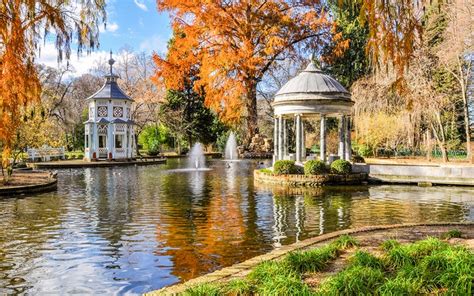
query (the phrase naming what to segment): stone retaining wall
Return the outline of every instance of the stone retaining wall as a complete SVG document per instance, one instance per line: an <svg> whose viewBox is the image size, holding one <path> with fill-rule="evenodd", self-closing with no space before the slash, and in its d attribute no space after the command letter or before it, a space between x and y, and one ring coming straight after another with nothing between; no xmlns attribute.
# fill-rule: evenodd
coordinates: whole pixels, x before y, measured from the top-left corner
<svg viewBox="0 0 474 296"><path fill-rule="evenodd" d="M353 164L353 171L359 173L367 173L370 181L390 183L425 183L449 185L459 185L474 186L474 166L446 165L412 165L390 164Z"/></svg>
<svg viewBox="0 0 474 296"><path fill-rule="evenodd" d="M337 175L333 174L317 175L301 175L297 174L291 175L276 175L271 173L265 172L258 170L254 170L254 179L255 181L273 184L294 186L317 187L324 185L349 185L360 184L367 180L367 173L355 173L347 175Z"/></svg>

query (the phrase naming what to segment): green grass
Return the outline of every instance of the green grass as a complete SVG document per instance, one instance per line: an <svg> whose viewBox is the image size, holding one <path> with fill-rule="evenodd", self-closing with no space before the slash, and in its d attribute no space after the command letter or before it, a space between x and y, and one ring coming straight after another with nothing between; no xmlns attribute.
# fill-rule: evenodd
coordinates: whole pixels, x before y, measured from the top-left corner
<svg viewBox="0 0 474 296"><path fill-rule="evenodd" d="M384 282L384 274L382 270L364 266L354 265L340 272L336 275L327 279L326 281L322 283L318 291L318 295L370 295Z"/></svg>
<svg viewBox="0 0 474 296"><path fill-rule="evenodd" d="M267 261L257 265L247 277L231 281L221 285L204 284L187 290L184 295L324 295L420 295L428 294L433 295L472 295L474 278L474 253L465 247L451 245L436 238L429 238L409 244L401 244L395 240L387 240L379 246L382 253L376 255L363 250L356 250L352 256L348 259L348 263L344 269L336 274L325 279L316 289L312 289L304 283L303 279L307 274L326 270L329 266L345 249L357 247L358 243L352 236L344 235L326 246L305 251L291 252L282 259L277 261Z"/></svg>
<svg viewBox="0 0 474 296"><path fill-rule="evenodd" d="M442 235L442 238L446 239L455 238L461 238L462 236L462 232L456 229L452 229Z"/></svg>
<svg viewBox="0 0 474 296"><path fill-rule="evenodd" d="M216 285L210 284L201 284L203 285L198 285L194 287L188 289L184 292L181 294L184 296L218 296L223 295L220 288Z"/></svg>

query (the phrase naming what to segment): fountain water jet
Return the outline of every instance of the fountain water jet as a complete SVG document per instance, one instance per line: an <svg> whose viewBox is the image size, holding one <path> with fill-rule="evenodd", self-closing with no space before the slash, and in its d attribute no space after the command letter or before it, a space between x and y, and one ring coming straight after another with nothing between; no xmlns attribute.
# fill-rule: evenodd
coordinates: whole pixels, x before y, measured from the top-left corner
<svg viewBox="0 0 474 296"><path fill-rule="evenodd" d="M229 160L233 161L238 160L237 145L235 134L232 132L231 132L227 140L225 150L225 160Z"/></svg>
<svg viewBox="0 0 474 296"><path fill-rule="evenodd" d="M198 143L194 144L194 145L189 153L188 160L188 167L197 170L201 169L205 169L205 158L203 149L202 144L198 142Z"/></svg>

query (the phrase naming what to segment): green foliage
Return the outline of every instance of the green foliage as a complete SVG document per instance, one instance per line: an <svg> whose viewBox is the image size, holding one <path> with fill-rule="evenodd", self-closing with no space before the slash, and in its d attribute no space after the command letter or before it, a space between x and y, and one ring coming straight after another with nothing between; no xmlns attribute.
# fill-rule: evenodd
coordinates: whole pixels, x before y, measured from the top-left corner
<svg viewBox="0 0 474 296"><path fill-rule="evenodd" d="M222 294L218 286L210 284L203 284L188 289L181 295L188 296L218 296L222 295Z"/></svg>
<svg viewBox="0 0 474 296"><path fill-rule="evenodd" d="M168 129L163 125L150 125L145 127L143 131L140 133L138 143L147 151L149 155L155 155L159 154L162 146L166 144L168 145L172 142L171 135Z"/></svg>
<svg viewBox="0 0 474 296"><path fill-rule="evenodd" d="M304 174L307 175L317 175L324 174L326 171L326 166L324 162L317 160L310 160L306 162L304 166Z"/></svg>
<svg viewBox="0 0 474 296"><path fill-rule="evenodd" d="M365 145L360 145L357 151L357 152L360 156L365 158L368 157L373 156L373 152L371 148L369 146Z"/></svg>
<svg viewBox="0 0 474 296"><path fill-rule="evenodd" d="M236 279L228 282L223 289L224 293L228 295L242 296L245 295L253 295L253 288L250 282L243 279Z"/></svg>
<svg viewBox="0 0 474 296"><path fill-rule="evenodd" d="M295 174L298 172L298 169L295 164L295 161L285 160L279 160L274 163L273 170L274 174L278 175Z"/></svg>
<svg viewBox="0 0 474 296"><path fill-rule="evenodd" d="M335 174L350 174L352 171L352 166L350 162L345 160L339 159L337 160L335 160L331 165L331 172Z"/></svg>
<svg viewBox="0 0 474 296"><path fill-rule="evenodd" d="M462 236L462 232L456 229L451 229L453 230L450 230L441 236L446 239L455 238L461 238Z"/></svg>
<svg viewBox="0 0 474 296"><path fill-rule="evenodd" d="M346 234L340 236L332 243L337 249L344 250L353 247L357 246L358 244L357 240L351 236Z"/></svg>
<svg viewBox="0 0 474 296"><path fill-rule="evenodd" d="M355 265L368 267L376 269L382 269L384 268L384 264L382 260L369 253L369 252L359 250L350 258L350 262L352 266L357 266Z"/></svg>
<svg viewBox="0 0 474 296"><path fill-rule="evenodd" d="M372 295L375 290L384 282L384 275L382 270L369 267L361 266L357 265L349 268L328 279L320 286L319 295Z"/></svg>
<svg viewBox="0 0 474 296"><path fill-rule="evenodd" d="M323 47L322 55L326 57L327 63L322 65L322 69L336 78L344 86L348 88L358 79L370 73L371 67L366 55L366 48L369 30L367 23L363 24L360 21L361 2L355 1L344 2L340 1L330 1L330 9L335 18L336 25L336 33L340 33L343 40L349 40L349 45L345 52L340 56L334 56L334 50L338 41L334 40Z"/></svg>
<svg viewBox="0 0 474 296"><path fill-rule="evenodd" d="M393 239L390 239L385 241L380 245L381 249L385 251L389 251L395 248L396 247L400 246L400 243L397 241Z"/></svg>
<svg viewBox="0 0 474 296"><path fill-rule="evenodd" d="M338 254L338 248L334 245L329 245L325 247L318 248L307 251L291 252L287 255L285 259L287 264L294 270L300 273L313 272L320 271L324 270L333 259L337 258Z"/></svg>
<svg viewBox="0 0 474 296"><path fill-rule="evenodd" d="M263 173L269 174L273 174L273 171L271 169L267 168L264 168L259 170Z"/></svg>
<svg viewBox="0 0 474 296"><path fill-rule="evenodd" d="M179 138L186 138L190 144L194 142L198 141L206 145L214 142L228 129L221 122L216 114L204 105L204 97L196 93L193 89L191 76L189 83L186 83L185 87L182 91L174 90L169 90L166 96L166 100L161 106L160 111L163 121L170 130Z"/></svg>

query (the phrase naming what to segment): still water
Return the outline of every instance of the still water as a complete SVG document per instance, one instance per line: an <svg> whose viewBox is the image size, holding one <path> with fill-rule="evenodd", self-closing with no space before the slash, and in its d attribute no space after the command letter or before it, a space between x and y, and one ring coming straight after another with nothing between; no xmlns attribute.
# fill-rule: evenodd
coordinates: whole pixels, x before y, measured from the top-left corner
<svg viewBox="0 0 474 296"><path fill-rule="evenodd" d="M365 225L409 222L474 221L474 188L448 187L421 188L412 186L377 186L304 190L254 184L252 170L260 164L256 160L227 163L219 160L207 161L211 171L187 172L176 170L187 165L185 159L177 159L160 166L59 170L58 192L0 200L0 295L9 294L55 295L76 294L138 294L195 277L269 251L279 246L340 229Z"/></svg>

